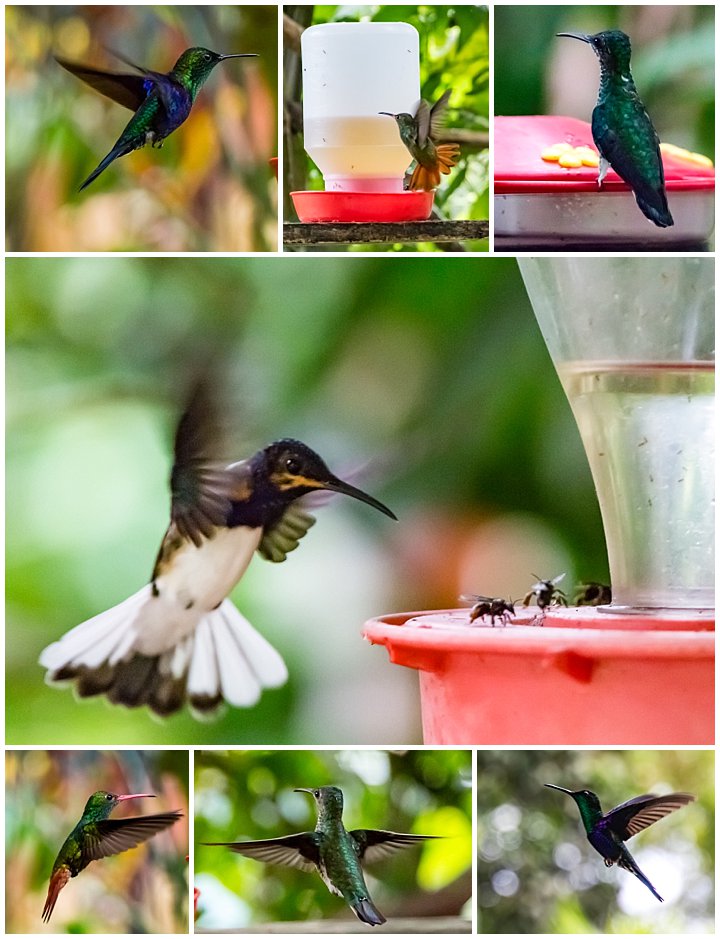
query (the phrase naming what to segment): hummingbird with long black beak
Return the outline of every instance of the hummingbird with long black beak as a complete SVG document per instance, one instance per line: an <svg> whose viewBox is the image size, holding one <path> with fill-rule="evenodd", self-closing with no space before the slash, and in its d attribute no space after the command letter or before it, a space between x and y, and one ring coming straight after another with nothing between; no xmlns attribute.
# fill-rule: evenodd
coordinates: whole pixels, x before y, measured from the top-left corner
<svg viewBox="0 0 720 939"><path fill-rule="evenodd" d="M214 402L205 385L195 391L176 431L172 473L170 523L162 541L150 582L130 598L76 627L42 651L39 663L47 669L48 682L74 682L80 698L103 694L112 702L130 707L146 705L161 717L178 711L187 700L195 715L212 716L224 702L239 708L255 705L263 688L278 688L287 680L287 670L280 654L257 632L227 597L243 576L256 551L268 561L281 562L294 550L316 520L295 502L303 496L323 490L344 494L367 504L395 520L395 515L381 502L333 474L319 455L298 440L280 439L245 460L229 464L215 460L218 422Z"/></svg>
<svg viewBox="0 0 720 939"><path fill-rule="evenodd" d="M133 848L171 826L183 816L178 810L151 815L111 820L108 815L121 803L129 800L143 798L155 798L152 793L117 795L102 790L96 792L88 799L81 818L64 842L53 865L47 896L42 915L43 922L49 922L60 892L68 882L71 877L75 877L93 861L108 857Z"/></svg>
<svg viewBox="0 0 720 939"><path fill-rule="evenodd" d="M570 795L578 807L588 840L603 858L605 865L609 867L615 864L632 873L646 886L659 901L663 899L639 867L625 845L627 840L661 819L695 800L695 796L682 792L661 796L651 794L641 795L621 804L604 815L598 796L590 790L573 791L551 784L544 785Z"/></svg>
<svg viewBox="0 0 720 939"><path fill-rule="evenodd" d="M387 920L372 902L364 877L362 863L370 863L404 848L437 837L368 829L346 830L342 820L344 802L342 790L334 786L324 786L315 789L299 788L293 791L307 793L313 796L318 812L315 830L272 839L224 843L210 843L211 846L224 846L235 852L259 861L293 867L309 872L317 872L331 892L343 898L359 919L370 926L382 925Z"/></svg>
<svg viewBox="0 0 720 939"><path fill-rule="evenodd" d="M557 33L559 37L573 38L589 44L599 59L600 67L600 85L597 103L592 113L592 134L600 156L598 186L602 183L610 167L629 185L643 214L658 227L668 227L674 224L668 205L665 187L664 171L659 139L651 120L638 94L630 69L631 45L629 37L621 30L608 30L591 35L580 33Z"/></svg>
<svg viewBox="0 0 720 939"><path fill-rule="evenodd" d="M451 91L447 90L432 107L423 98L418 106L414 115L406 112L394 114L390 112L379 112L380 114L394 118L397 124L402 141L416 163L409 184L409 190L432 190L439 186L442 174L448 175L459 158L459 146L455 143L438 143L437 138L442 129L444 117Z"/></svg>
<svg viewBox="0 0 720 939"><path fill-rule="evenodd" d="M115 73L56 58L61 66L105 96L135 112L111 150L81 185L81 191L95 180L114 160L150 143L154 148L161 148L165 139L188 118L199 90L219 63L230 59L253 56L257 54L220 54L201 47L193 47L182 53L169 73L163 73L149 70L123 59L136 72L132 73Z"/></svg>

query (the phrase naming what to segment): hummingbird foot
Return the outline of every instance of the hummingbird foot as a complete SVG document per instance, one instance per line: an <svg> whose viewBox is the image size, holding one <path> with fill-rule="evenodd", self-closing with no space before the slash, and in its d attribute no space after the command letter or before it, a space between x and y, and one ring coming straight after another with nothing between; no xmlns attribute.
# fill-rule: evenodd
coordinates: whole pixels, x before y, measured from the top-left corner
<svg viewBox="0 0 720 939"><path fill-rule="evenodd" d="M598 187L600 189L610 167L609 162L600 154L599 164Z"/></svg>

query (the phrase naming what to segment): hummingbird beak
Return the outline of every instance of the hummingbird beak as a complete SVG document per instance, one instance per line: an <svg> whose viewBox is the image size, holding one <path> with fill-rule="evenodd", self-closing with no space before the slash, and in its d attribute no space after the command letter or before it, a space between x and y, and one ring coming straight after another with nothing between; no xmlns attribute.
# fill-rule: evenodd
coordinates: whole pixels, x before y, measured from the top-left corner
<svg viewBox="0 0 720 939"><path fill-rule="evenodd" d="M259 54L252 53L248 54L219 54L219 61L222 61L228 59L243 57L258 57Z"/></svg>
<svg viewBox="0 0 720 939"><path fill-rule="evenodd" d="M397 116L393 113L389 112L378 112L379 115L388 116L394 118Z"/></svg>
<svg viewBox="0 0 720 939"><path fill-rule="evenodd" d="M397 518L393 512L383 504L363 491L335 477L330 477L330 479L322 482L321 488L349 496L367 504L375 508L392 519L397 521Z"/></svg>
<svg viewBox="0 0 720 939"><path fill-rule="evenodd" d="M292 791L299 792L304 792L313 795L313 790L308 788L296 788Z"/></svg>
<svg viewBox="0 0 720 939"><path fill-rule="evenodd" d="M144 793L142 794L133 794L119 795L116 797L118 802L126 801L128 800L140 798L153 798L156 796L153 794Z"/></svg>
<svg viewBox="0 0 720 939"><path fill-rule="evenodd" d="M566 33L565 32L556 34L556 36L561 37L573 38L587 43L591 43L591 39L587 34L579 33Z"/></svg>
<svg viewBox="0 0 720 939"><path fill-rule="evenodd" d="M567 794L573 795L573 791L556 785L550 784L544 784L546 787L555 789L563 792Z"/></svg>

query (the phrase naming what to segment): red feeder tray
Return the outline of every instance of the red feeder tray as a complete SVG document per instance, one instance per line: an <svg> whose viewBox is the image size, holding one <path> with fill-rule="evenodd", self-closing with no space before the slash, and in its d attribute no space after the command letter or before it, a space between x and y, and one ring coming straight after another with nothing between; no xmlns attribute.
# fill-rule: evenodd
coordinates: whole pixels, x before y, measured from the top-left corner
<svg viewBox="0 0 720 939"><path fill-rule="evenodd" d="M589 123L574 118L536 115L495 117L494 189L495 195L494 230L497 248L512 247L592 243L653 245L671 247L685 244L697 247L711 237L714 221L714 168L701 165L681 155L664 153L663 160L669 205L675 224L665 229L657 227L642 214L629 187L610 168L600 189L597 184L598 168L590 166L567 168L541 158L543 151L563 141L575 147L587 146L597 153Z"/></svg>
<svg viewBox="0 0 720 939"><path fill-rule="evenodd" d="M429 218L432 211L434 192L414 191L382 193L370 192L315 191L299 191L290 193L299 219L305 223L351 223L424 221Z"/></svg>

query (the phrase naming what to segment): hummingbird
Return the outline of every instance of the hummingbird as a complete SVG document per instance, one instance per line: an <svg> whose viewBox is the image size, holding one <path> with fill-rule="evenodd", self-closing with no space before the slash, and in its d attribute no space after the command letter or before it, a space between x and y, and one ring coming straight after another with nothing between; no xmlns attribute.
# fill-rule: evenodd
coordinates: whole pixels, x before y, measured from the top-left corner
<svg viewBox="0 0 720 939"><path fill-rule="evenodd" d="M371 926L381 925L387 920L374 905L365 882L361 862L372 862L411 845L438 837L368 829L346 830L342 820L344 800L342 791L336 786L325 786L314 789L298 788L293 791L311 794L316 802L318 815L315 830L277 838L254 841L209 844L226 847L235 852L260 861L293 867L310 872L317 871L331 893L341 896L361 921Z"/></svg>
<svg viewBox="0 0 720 939"><path fill-rule="evenodd" d="M287 669L280 654L247 622L227 596L242 578L256 550L266 561L281 562L294 550L316 520L295 502L302 496L322 490L341 493L368 504L393 519L397 517L382 503L332 473L320 456L301 441L280 438L243 461L228 464L213 459L219 426L215 404L207 386L198 385L176 429L171 484L170 524L163 538L149 584L122 603L78 625L42 651L39 662L47 671L48 682L74 681L79 697L105 694L112 703L133 707L144 705L163 717L179 710L187 699L195 716L214 716L224 701L236 707L254 706L262 689L279 687L287 680Z"/></svg>
<svg viewBox="0 0 720 939"><path fill-rule="evenodd" d="M694 801L695 795L680 792L662 796L648 794L629 799L604 815L598 797L594 792L587 790L574 791L550 784L545 786L567 793L573 798L579 810L589 843L602 855L607 868L615 864L632 873L646 886L659 901L664 901L640 869L624 843L630 838L662 818Z"/></svg>
<svg viewBox="0 0 720 939"><path fill-rule="evenodd" d="M418 106L414 115L403 113L378 112L383 115L393 117L397 123L402 141L416 162L409 186L410 190L432 190L440 185L441 174L448 174L459 158L459 145L454 143L437 143L436 139L441 129L451 91L449 88L432 107L423 98Z"/></svg>
<svg viewBox="0 0 720 939"><path fill-rule="evenodd" d="M153 147L161 148L164 140L186 120L190 113L198 92L217 64L228 59L253 56L257 54L220 54L201 47L194 47L184 51L169 73L151 71L118 56L137 73L115 73L57 58L58 64L105 96L135 112L111 150L80 186L80 192L96 179L114 160L150 143Z"/></svg>
<svg viewBox="0 0 720 939"><path fill-rule="evenodd" d="M109 819L110 814L118 804L128 800L142 798L155 798L152 793L117 795L101 790L91 795L86 804L81 818L63 844L54 863L42 916L44 922L49 922L60 892L71 877L75 877L93 861L114 855L135 847L176 822L183 814L177 810L158 814L120 819Z"/></svg>
<svg viewBox="0 0 720 939"><path fill-rule="evenodd" d="M598 100L592 114L592 135L600 155L598 185L601 186L610 166L630 186L640 209L646 217L659 227L668 227L674 224L668 205L665 188L664 171L658 135L637 92L630 69L631 45L629 37L621 30L609 30L590 35L582 33L557 33L561 37L574 38L590 44L599 60L601 73Z"/></svg>

